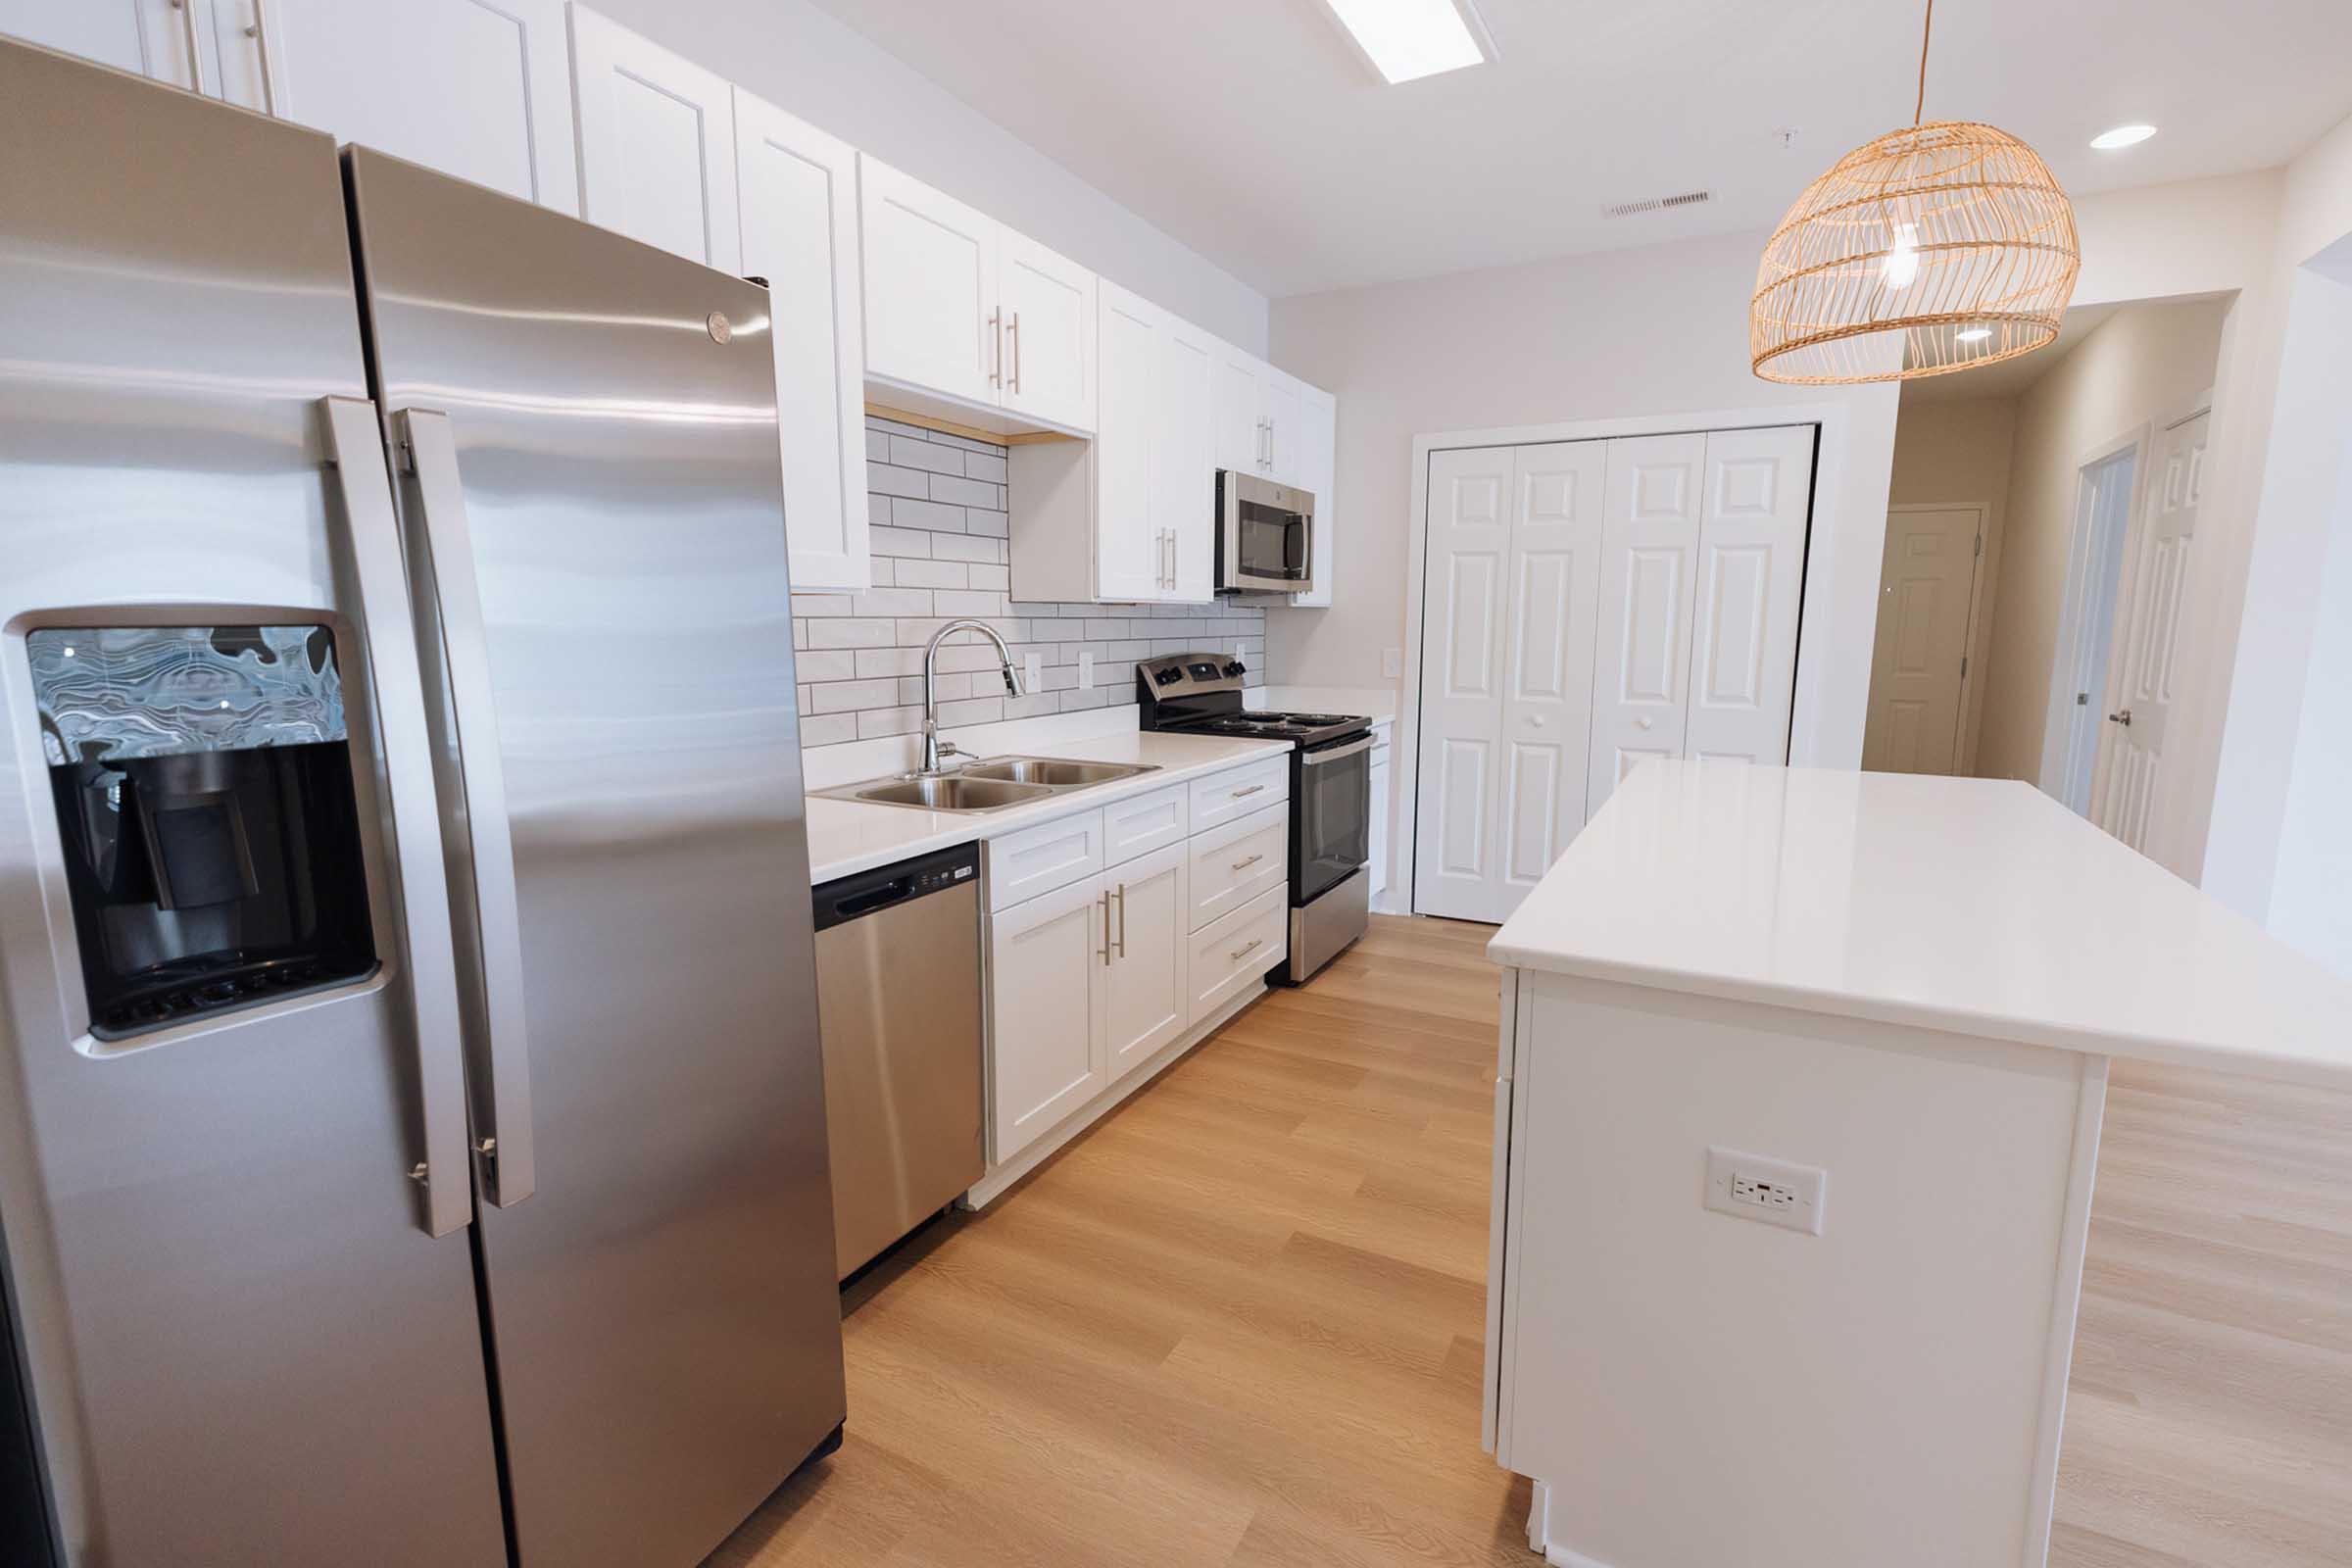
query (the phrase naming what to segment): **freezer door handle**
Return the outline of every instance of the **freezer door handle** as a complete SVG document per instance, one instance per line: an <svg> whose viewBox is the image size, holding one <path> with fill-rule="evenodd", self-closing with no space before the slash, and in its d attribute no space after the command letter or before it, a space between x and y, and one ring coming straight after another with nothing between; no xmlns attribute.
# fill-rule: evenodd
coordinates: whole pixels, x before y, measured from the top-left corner
<svg viewBox="0 0 2352 1568"><path fill-rule="evenodd" d="M426 669L425 690L434 701L434 748L443 807L451 814L445 837L454 910L470 929L472 965L461 970L469 1027L466 1058L486 1198L500 1208L518 1204L534 1192L535 1170L528 1048L515 872L477 573L451 421L441 411L406 410L394 416L394 432L411 474L408 544L417 615L428 627L422 646L438 666Z"/></svg>
<svg viewBox="0 0 2352 1568"><path fill-rule="evenodd" d="M355 585L380 752L379 788L392 819L391 848L397 874L425 1157L407 1173L423 1186L426 1234L439 1238L466 1228L473 1216L466 1158L466 1088L453 931L440 854L430 739L398 529L384 467L382 434L375 404L359 398L321 399L326 456L339 493L344 533L342 555Z"/></svg>

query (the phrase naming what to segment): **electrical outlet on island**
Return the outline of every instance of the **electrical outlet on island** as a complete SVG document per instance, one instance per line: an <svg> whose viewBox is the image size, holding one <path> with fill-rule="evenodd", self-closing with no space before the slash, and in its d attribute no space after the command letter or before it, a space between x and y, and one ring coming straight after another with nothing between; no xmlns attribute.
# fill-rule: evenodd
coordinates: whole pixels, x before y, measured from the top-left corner
<svg viewBox="0 0 2352 1568"><path fill-rule="evenodd" d="M1705 1208L1739 1218L1754 1220L1818 1236L1823 1233L1827 1178L1825 1170L1724 1149L1708 1148Z"/></svg>

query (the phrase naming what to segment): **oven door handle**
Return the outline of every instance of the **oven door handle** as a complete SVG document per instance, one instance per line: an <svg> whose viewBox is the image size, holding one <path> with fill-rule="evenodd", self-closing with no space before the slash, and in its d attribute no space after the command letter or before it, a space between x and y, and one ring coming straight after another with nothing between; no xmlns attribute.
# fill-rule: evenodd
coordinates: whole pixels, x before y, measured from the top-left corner
<svg viewBox="0 0 2352 1568"><path fill-rule="evenodd" d="M1352 743L1320 752L1307 752L1300 754L1301 766L1318 766L1363 753L1373 748L1374 742L1370 734Z"/></svg>

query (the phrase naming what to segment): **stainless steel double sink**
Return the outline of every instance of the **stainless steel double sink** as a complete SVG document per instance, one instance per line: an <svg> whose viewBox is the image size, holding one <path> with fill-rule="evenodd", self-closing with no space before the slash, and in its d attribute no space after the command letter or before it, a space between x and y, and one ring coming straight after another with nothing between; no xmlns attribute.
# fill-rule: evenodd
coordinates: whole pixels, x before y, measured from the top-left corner
<svg viewBox="0 0 2352 1568"><path fill-rule="evenodd" d="M819 797L940 811L974 813L1003 809L1157 770L1155 765L1115 763L1024 757L1011 757L971 763L955 773L932 776L897 776L815 792Z"/></svg>

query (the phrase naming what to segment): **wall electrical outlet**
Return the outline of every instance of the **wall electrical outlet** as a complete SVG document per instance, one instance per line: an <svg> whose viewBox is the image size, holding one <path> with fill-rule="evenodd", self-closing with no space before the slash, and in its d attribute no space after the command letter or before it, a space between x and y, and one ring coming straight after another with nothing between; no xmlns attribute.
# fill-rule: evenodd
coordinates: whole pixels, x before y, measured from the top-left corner
<svg viewBox="0 0 2352 1568"><path fill-rule="evenodd" d="M1023 685L1024 692L1032 694L1042 690L1042 656L1035 651L1024 655L1023 669L1024 676Z"/></svg>
<svg viewBox="0 0 2352 1568"><path fill-rule="evenodd" d="M1082 690L1092 690L1095 685L1095 655L1090 651L1080 651L1078 658L1078 687Z"/></svg>
<svg viewBox="0 0 2352 1568"><path fill-rule="evenodd" d="M1827 1176L1822 1169L1718 1148L1708 1148L1705 1208L1737 1217L1781 1226L1818 1236L1823 1234Z"/></svg>
<svg viewBox="0 0 2352 1568"><path fill-rule="evenodd" d="M1402 650L1397 648L1391 648L1383 650L1382 664L1384 678L1396 679L1401 677L1402 662Z"/></svg>

